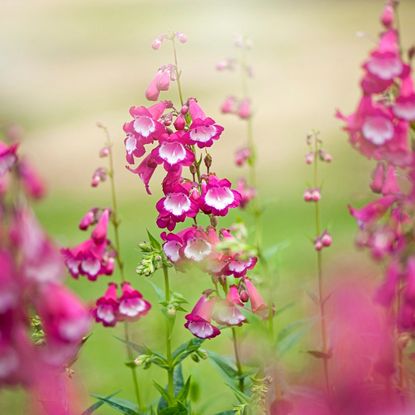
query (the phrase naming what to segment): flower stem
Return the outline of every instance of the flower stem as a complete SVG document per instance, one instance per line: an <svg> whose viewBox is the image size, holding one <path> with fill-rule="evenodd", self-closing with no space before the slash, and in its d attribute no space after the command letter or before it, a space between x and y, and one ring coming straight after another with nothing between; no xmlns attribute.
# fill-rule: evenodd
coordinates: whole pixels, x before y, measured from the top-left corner
<svg viewBox="0 0 415 415"><path fill-rule="evenodd" d="M109 160L109 168L108 175L110 179L111 189L112 207L111 220L113 227L115 240L116 260L119 269L121 282L125 282L124 265L122 260L120 239L119 232L119 228L120 222L118 216L118 207L114 174L114 164L112 147L112 143L109 134L108 129L101 125L100 126L105 132L107 140L107 145L109 152L108 156ZM132 380L137 404L140 411L144 410L144 407L142 403L140 393L137 373L135 367L130 367L132 376ZM128 324L125 320L124 324L124 338L126 345L126 349L127 357L129 362L133 361L134 356L129 343L131 338Z"/></svg>
<svg viewBox="0 0 415 415"><path fill-rule="evenodd" d="M173 377L174 373L174 368L172 365L172 347L171 343L172 331L174 323L174 319L168 315L166 315L166 355L167 361L169 366L167 370L168 378L168 382L167 391L169 396L174 400L174 381ZM165 300L167 304L170 302L170 286L168 270L167 266L163 263L162 269L163 269L164 280L165 292Z"/></svg>
<svg viewBox="0 0 415 415"><path fill-rule="evenodd" d="M329 369L328 364L328 346L326 322L325 305L324 290L322 266L322 252L317 250L317 266L318 288L319 309L320 317L321 339L324 356L322 359L323 363L324 374L327 393L330 393ZM317 137L314 137L314 188L318 188L319 184L318 167L318 162L319 158L318 151L318 141ZM321 233L321 227L320 208L319 201L315 201L315 223L316 237L319 237Z"/></svg>
<svg viewBox="0 0 415 415"><path fill-rule="evenodd" d="M175 66L176 74L176 78L178 89L179 97L181 105L182 106L184 105L184 101L183 96L180 79L181 77L181 72L178 65L178 61L176 48L175 41L175 37L173 34L172 39L172 41L174 57Z"/></svg>
<svg viewBox="0 0 415 415"><path fill-rule="evenodd" d="M234 348L235 359L238 377L239 380L238 383L239 388L242 393L244 392L244 384L243 371L239 353L239 349L237 335L236 328L232 327L233 348Z"/></svg>

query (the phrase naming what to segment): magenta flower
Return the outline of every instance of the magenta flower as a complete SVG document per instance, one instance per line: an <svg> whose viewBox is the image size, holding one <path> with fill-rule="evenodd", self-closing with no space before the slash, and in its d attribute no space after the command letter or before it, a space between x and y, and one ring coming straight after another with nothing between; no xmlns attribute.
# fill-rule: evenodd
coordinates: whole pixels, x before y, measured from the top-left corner
<svg viewBox="0 0 415 415"><path fill-rule="evenodd" d="M383 216L396 200L396 197L392 195L388 195L369 203L361 209L356 209L349 206L349 210L351 214L357 221L360 228L363 228L369 225Z"/></svg>
<svg viewBox="0 0 415 415"><path fill-rule="evenodd" d="M196 190L193 185L181 184L176 183L171 190L173 190L157 202L156 207L159 213L157 220L157 225L161 228L166 228L170 231L173 230L178 222L184 222L187 217L193 218L197 215L199 208L192 195Z"/></svg>
<svg viewBox="0 0 415 415"><path fill-rule="evenodd" d="M254 268L257 262L257 257L250 257L246 259L241 258L240 255L236 254L231 258L227 264L225 271L224 270L225 275L232 275L237 278L245 276L248 271Z"/></svg>
<svg viewBox="0 0 415 415"><path fill-rule="evenodd" d="M364 96L361 100L357 111L353 114L347 117L338 112L337 116L346 123L345 129L349 134L350 141L352 145L368 158L385 159L395 164L407 164L409 160L408 135L408 124L395 119L391 110L378 104L373 103L369 96Z"/></svg>
<svg viewBox="0 0 415 415"><path fill-rule="evenodd" d="M248 160L249 162L249 160L251 156L251 152L249 148L248 147L245 147L238 149L235 154L235 164L239 167L241 167L245 165Z"/></svg>
<svg viewBox="0 0 415 415"><path fill-rule="evenodd" d="M167 65L160 68L150 83L147 89L145 94L147 99L151 101L157 101L159 97L161 91L166 91L169 89L171 80L174 80L175 70L171 65Z"/></svg>
<svg viewBox="0 0 415 415"><path fill-rule="evenodd" d="M99 215L99 209L95 208L92 208L83 216L78 226L80 230L86 230L91 226L96 224L97 222L97 218Z"/></svg>
<svg viewBox="0 0 415 415"><path fill-rule="evenodd" d="M226 300L218 302L215 307L214 314L214 320L219 324L230 326L241 326L246 320L245 316L240 312L240 307L243 307L243 303L240 298L239 294L238 289L235 285L231 285L227 294Z"/></svg>
<svg viewBox="0 0 415 415"><path fill-rule="evenodd" d="M382 285L378 289L375 296L375 300L380 304L386 307L390 306L394 300L400 277L400 268L398 263L394 261L388 267L386 274L386 278Z"/></svg>
<svg viewBox="0 0 415 415"><path fill-rule="evenodd" d="M372 181L370 185L371 190L375 193L381 193L384 181L385 173L385 167L383 163L382 162L378 162L372 174Z"/></svg>
<svg viewBox="0 0 415 415"><path fill-rule="evenodd" d="M13 144L9 146L4 143L5 142L0 141L0 177L2 176L14 166L17 161L17 156L16 151L17 153L18 144Z"/></svg>
<svg viewBox="0 0 415 415"><path fill-rule="evenodd" d="M78 298L63 286L54 283L50 283L42 286L42 295L37 304L37 310L42 321L43 328L48 338L55 342L59 342L79 344L84 336L88 333L90 326L90 318L88 310L80 302Z"/></svg>
<svg viewBox="0 0 415 415"><path fill-rule="evenodd" d="M176 168L180 166L190 166L195 160L194 154L185 144L184 134L181 132L177 132L172 134L165 134L159 138L160 145L153 150L152 153L156 158L158 164L164 163L164 167L166 171L170 171L172 168Z"/></svg>
<svg viewBox="0 0 415 415"><path fill-rule="evenodd" d="M220 330L218 328L211 324L212 315L215 304L215 299L209 299L204 295L202 295L190 313L185 316L186 322L184 326L195 336L202 339L210 339L215 337L220 334Z"/></svg>
<svg viewBox="0 0 415 415"><path fill-rule="evenodd" d="M122 294L119 299L118 312L121 320L135 321L147 314L151 307L151 305L148 301L144 300L142 294L138 291L133 288L127 281L122 284Z"/></svg>
<svg viewBox="0 0 415 415"><path fill-rule="evenodd" d="M146 157L142 161L137 167L133 169L128 166L127 165L127 169L133 173L138 175L143 182L145 186L147 193L151 194L150 190L149 185L150 180L154 173L156 169L158 164L158 160L157 156L151 153Z"/></svg>
<svg viewBox="0 0 415 415"><path fill-rule="evenodd" d="M120 303L117 297L117 284L113 283L109 283L106 291L104 295L97 299L95 307L92 310L92 314L97 322L101 323L106 327L110 327L115 326L118 320L119 307Z"/></svg>
<svg viewBox="0 0 415 415"><path fill-rule="evenodd" d="M240 204L240 208L244 209L249 203L250 201L256 197L256 189L253 187L248 186L246 180L242 178L238 180L238 181L236 189L237 191L241 196Z"/></svg>
<svg viewBox="0 0 415 415"><path fill-rule="evenodd" d="M207 214L212 214L216 216L223 216L227 215L229 208L235 208L239 206L241 202L241 193L231 189L231 183L226 179L220 179L213 175L210 175L202 181L202 193L200 199L200 209Z"/></svg>
<svg viewBox="0 0 415 415"><path fill-rule="evenodd" d="M36 170L29 164L27 160L23 159L18 164L18 174L26 194L34 199L39 199L45 196L46 190L45 185L43 181Z"/></svg>
<svg viewBox="0 0 415 415"><path fill-rule="evenodd" d="M104 209L101 214L95 227L91 235L91 236L95 243L99 244L106 241L107 239L108 228L110 215L110 210L108 209Z"/></svg>
<svg viewBox="0 0 415 415"><path fill-rule="evenodd" d="M213 141L218 139L225 128L215 123L215 121L211 118L207 117L195 99L190 99L188 103L189 113L192 119L192 122L186 135L186 139L192 144L194 144L201 148L209 147L213 145Z"/></svg>
<svg viewBox="0 0 415 415"><path fill-rule="evenodd" d="M260 316L265 316L265 312L269 309L268 308L266 304L261 295L252 282L252 281L245 277L244 281L250 301L251 305L251 308L253 312L262 315Z"/></svg>
<svg viewBox="0 0 415 415"><path fill-rule="evenodd" d="M402 79L400 91L400 95L396 99L392 108L394 115L402 120L410 122L415 121L415 94L414 87L411 75L410 74L403 79Z"/></svg>
<svg viewBox="0 0 415 415"><path fill-rule="evenodd" d="M105 168L99 167L94 170L91 181L91 186L94 187L98 187L99 184L106 181L107 177L107 171Z"/></svg>

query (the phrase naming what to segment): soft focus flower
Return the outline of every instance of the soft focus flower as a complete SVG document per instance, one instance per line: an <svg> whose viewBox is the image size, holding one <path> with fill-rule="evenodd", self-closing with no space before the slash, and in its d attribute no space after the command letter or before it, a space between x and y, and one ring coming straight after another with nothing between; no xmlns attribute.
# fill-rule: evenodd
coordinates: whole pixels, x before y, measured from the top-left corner
<svg viewBox="0 0 415 415"><path fill-rule="evenodd" d="M119 301L117 297L117 285L114 283L109 283L106 291L104 295L96 300L96 304L92 311L94 317L97 322L101 322L105 327L115 326L117 322L119 309Z"/></svg>
<svg viewBox="0 0 415 415"><path fill-rule="evenodd" d="M96 187L101 183L107 180L107 171L105 168L99 167L94 172L91 181L91 185L92 187Z"/></svg>
<svg viewBox="0 0 415 415"><path fill-rule="evenodd" d="M235 97L233 96L228 96L224 101L221 106L220 109L223 114L235 113L236 111L237 105L237 101Z"/></svg>
<svg viewBox="0 0 415 415"><path fill-rule="evenodd" d="M186 320L185 327L195 336L202 339L210 339L215 337L220 334L220 330L218 328L211 324L212 315L215 304L215 299L209 299L204 295L202 295L190 313L185 316Z"/></svg>
<svg viewBox="0 0 415 415"><path fill-rule="evenodd" d="M240 206L243 209L248 205L250 201L256 197L256 189L252 187L248 186L246 180L242 178L243 179L239 179L237 184L236 191L241 195Z"/></svg>
<svg viewBox="0 0 415 415"><path fill-rule="evenodd" d="M148 301L144 300L142 294L138 291L133 288L127 281L122 284L122 294L118 301L119 301L118 308L118 312L121 319L131 321L135 321L140 318L146 315L150 309L151 305Z"/></svg>
<svg viewBox="0 0 415 415"><path fill-rule="evenodd" d="M243 303L240 298L239 294L238 289L235 285L231 285L229 289L225 300L216 302L218 303L215 305L214 316L214 320L220 324L228 326L239 326L247 320L238 308L243 307Z"/></svg>
<svg viewBox="0 0 415 415"><path fill-rule="evenodd" d="M239 103L237 111L238 116L242 119L248 119L251 117L252 113L250 99L248 98L243 98Z"/></svg>
<svg viewBox="0 0 415 415"><path fill-rule="evenodd" d="M46 190L45 185L43 181L40 177L38 173L30 164L26 159L24 159L19 161L18 166L18 174L19 176L25 191L28 196L37 199L44 197Z"/></svg>
<svg viewBox="0 0 415 415"><path fill-rule="evenodd" d="M242 147L235 152L235 162L237 166L241 167L246 164L247 160L248 162L251 156L251 151L249 147Z"/></svg>
<svg viewBox="0 0 415 415"><path fill-rule="evenodd" d="M17 156L16 151L17 153L18 144L13 144L9 146L4 143L5 142L0 141L0 176L2 176L14 166L17 160Z"/></svg>
<svg viewBox="0 0 415 415"><path fill-rule="evenodd" d="M252 282L252 281L245 277L244 281L248 294L250 301L251 307L253 312L264 316L266 311L268 314L268 308L260 293Z"/></svg>

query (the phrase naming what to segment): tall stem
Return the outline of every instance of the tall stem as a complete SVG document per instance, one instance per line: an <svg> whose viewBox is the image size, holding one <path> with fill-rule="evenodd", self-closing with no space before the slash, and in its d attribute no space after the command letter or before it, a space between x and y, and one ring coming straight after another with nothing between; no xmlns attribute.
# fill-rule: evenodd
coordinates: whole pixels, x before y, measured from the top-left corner
<svg viewBox="0 0 415 415"><path fill-rule="evenodd" d="M319 305L320 320L321 334L322 350L324 354L322 361L323 363L324 374L327 392L330 392L329 372L328 361L328 346L327 333L325 309L325 303L323 279L322 264L322 252L317 250L317 271L318 283ZM317 138L314 136L314 188L319 188L318 165L319 158L318 153L318 145ZM320 208L319 201L315 201L315 223L316 237L321 236L321 227Z"/></svg>
<svg viewBox="0 0 415 415"><path fill-rule="evenodd" d="M179 97L181 105L182 107L184 103L183 95L182 91L180 77L181 79L181 72L178 65L178 61L176 48L175 41L175 37L173 34L172 41L173 49L175 65L176 74L176 78L178 89Z"/></svg>
<svg viewBox="0 0 415 415"><path fill-rule="evenodd" d="M122 260L120 239L119 232L119 227L120 223L119 219L117 198L114 174L114 164L112 147L112 143L108 131L106 127L102 127L105 132L107 139L107 145L109 152L109 168L108 175L110 179L112 204L112 223L114 232L116 255L116 261L119 269L121 282L125 282L124 265ZM144 408L141 399L137 374L135 367L130 367L132 376L132 380L137 404L140 410L144 410ZM124 322L124 338L126 345L126 350L128 361L132 361L134 357L133 353L129 344L131 339L128 322Z"/></svg>
<svg viewBox="0 0 415 415"><path fill-rule="evenodd" d="M243 371L240 357L239 350L237 335L236 330L233 326L232 328L233 347L234 349L235 359L238 377L239 379L238 383L240 391L244 393L244 384Z"/></svg>
<svg viewBox="0 0 415 415"><path fill-rule="evenodd" d="M174 373L174 367L171 365L172 361L172 347L171 342L172 332L174 321L172 318L167 315L166 318L166 332L165 336L166 348L166 355L167 361L169 366L167 371L168 375L168 383L167 390L170 397L174 399L174 381L173 377ZM165 299L166 303L170 303L170 286L168 270L167 266L163 263L162 269L163 269L165 292Z"/></svg>

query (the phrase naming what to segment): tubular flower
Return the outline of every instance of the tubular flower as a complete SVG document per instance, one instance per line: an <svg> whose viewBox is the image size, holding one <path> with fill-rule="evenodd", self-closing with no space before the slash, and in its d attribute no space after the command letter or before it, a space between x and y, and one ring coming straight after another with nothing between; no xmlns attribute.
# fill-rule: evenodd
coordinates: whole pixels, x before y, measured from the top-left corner
<svg viewBox="0 0 415 415"><path fill-rule="evenodd" d="M253 312L261 315L264 316L269 313L268 312L268 308L262 297L252 282L247 278L245 278L244 281L250 301L252 310Z"/></svg>
<svg viewBox="0 0 415 415"><path fill-rule="evenodd" d="M241 195L240 206L241 209L244 209L249 203L252 200L256 197L256 189L253 187L248 186L246 180L242 178L243 179L239 179L237 184L236 191Z"/></svg>
<svg viewBox="0 0 415 415"><path fill-rule="evenodd" d="M243 307L243 303L240 298L239 294L238 289L235 285L231 285L226 297L226 300L218 302L215 307L214 315L214 319L217 323L222 324L228 326L241 326L246 320L239 307Z"/></svg>
<svg viewBox="0 0 415 415"><path fill-rule="evenodd" d="M106 291L103 296L97 299L95 307L92 310L92 314L97 322L101 323L106 327L110 327L115 326L118 320L119 308L120 303L117 297L117 284L113 283L109 283Z"/></svg>
<svg viewBox="0 0 415 415"><path fill-rule="evenodd" d="M46 188L44 183L38 173L31 165L27 160L23 159L18 164L18 174L23 185L26 194L34 199L40 199L44 196L46 192Z"/></svg>
<svg viewBox="0 0 415 415"><path fill-rule="evenodd" d="M210 339L215 337L220 334L220 330L218 328L211 324L213 309L215 305L215 299L209 299L204 295L202 295L190 313L185 316L186 322L184 326L195 336L202 339Z"/></svg>
<svg viewBox="0 0 415 415"><path fill-rule="evenodd" d="M147 314L151 307L151 305L148 301L144 300L142 294L138 291L133 288L127 281L122 284L122 294L119 300L118 312L121 319L131 321L135 321Z"/></svg>

